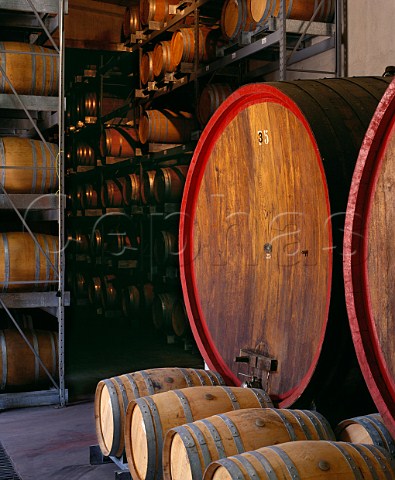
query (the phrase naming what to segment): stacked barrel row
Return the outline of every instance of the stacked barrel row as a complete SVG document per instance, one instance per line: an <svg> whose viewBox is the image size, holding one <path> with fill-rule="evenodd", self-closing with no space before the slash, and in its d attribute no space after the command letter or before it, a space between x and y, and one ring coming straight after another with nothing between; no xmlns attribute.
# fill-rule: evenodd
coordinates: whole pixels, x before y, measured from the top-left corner
<svg viewBox="0 0 395 480"><path fill-rule="evenodd" d="M24 216L33 232L29 234L14 214L4 209L0 221L0 292L21 295L28 292L42 292L58 289L58 236L54 233L58 230L49 222L40 224L31 220L31 212L37 211L36 202L46 196L54 195L58 188L58 146L49 142L14 136L1 136L0 141L0 193L8 204L9 210L13 209L12 202L18 203L18 195L31 194L31 203L25 209ZM45 368L55 379L58 373L58 338L56 331L46 330L33 330L33 323L27 327L21 326L23 334L41 359L41 363L33 353L19 331L3 317L0 321L0 391L13 391L41 386L49 383ZM56 96L58 89L58 58L55 51L41 47L22 43L0 41L0 63L2 67L0 74L0 93L11 94L43 96ZM19 311L15 310L12 315L18 321ZM53 324L55 330L58 324Z"/></svg>
<svg viewBox="0 0 395 480"><path fill-rule="evenodd" d="M215 371L173 367L132 372L100 381L96 389L95 402L96 431L100 447L104 456L121 457L126 454L131 477L139 480L230 479L247 480L253 478L266 479L288 478L284 476L287 471L291 478L327 478L331 479L392 478L395 473L395 443L378 414L344 420L336 427L336 436L328 421L318 411L276 408L264 389L225 386L223 378Z"/></svg>

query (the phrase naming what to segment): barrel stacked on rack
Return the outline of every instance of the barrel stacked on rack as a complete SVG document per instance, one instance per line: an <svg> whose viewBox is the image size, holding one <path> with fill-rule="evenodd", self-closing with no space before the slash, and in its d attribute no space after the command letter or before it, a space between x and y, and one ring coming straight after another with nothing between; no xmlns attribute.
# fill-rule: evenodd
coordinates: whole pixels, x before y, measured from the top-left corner
<svg viewBox="0 0 395 480"><path fill-rule="evenodd" d="M35 204L48 197L52 197L58 189L58 146L44 139L40 140L15 136L2 136L0 140L0 194L3 208L0 220L0 293L21 295L21 303L24 293L53 291L58 289L59 281L58 237L52 223L34 221ZM31 322L28 327L18 324L19 313L17 309L12 314L22 332L22 335L11 321L6 322L6 316L0 322L0 391L21 390L42 385L49 382L45 369L56 379L58 371L58 337L55 331L34 330ZM54 51L38 46L15 42L0 42L0 63L2 70L0 74L0 93L24 95L55 96L58 90L58 57ZM23 205L22 216L28 224L28 228L17 218L14 211ZM2 308L7 305L7 297L3 298ZM33 354L31 347L40 357L42 362ZM54 323L54 330L58 327Z"/></svg>

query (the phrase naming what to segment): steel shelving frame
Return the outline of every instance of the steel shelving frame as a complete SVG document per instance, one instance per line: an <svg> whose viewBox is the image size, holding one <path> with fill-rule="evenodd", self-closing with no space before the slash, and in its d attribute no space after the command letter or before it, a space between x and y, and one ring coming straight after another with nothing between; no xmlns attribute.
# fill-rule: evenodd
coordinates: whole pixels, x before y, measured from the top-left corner
<svg viewBox="0 0 395 480"><path fill-rule="evenodd" d="M64 183L64 114L65 110L64 87L64 16L67 12L68 0L0 0L0 25L25 30L29 33L30 44L42 44L48 41L54 48L54 53L48 54L59 58L59 91L57 97L26 95L19 95L9 80L1 64L0 71L13 94L0 93L0 111L5 110L5 117L0 118L0 135L28 137L38 136L53 155L42 133L47 129L58 126L58 155L54 160L58 166L59 189L56 194L39 195L33 194L9 194L0 183L0 211L13 210L34 241L39 247L36 237L29 227L26 217L57 222L59 247L57 265L53 265L56 275L56 290L48 292L0 293L0 307L5 311L32 351L38 364L43 368L53 385L50 389L37 391L10 393L0 393L0 410L19 407L55 404L66 406L68 393L65 387L64 372L64 307L70 304L70 294L64 290L64 214L65 206ZM55 380L43 364L41 359L11 313L11 308L41 308L56 317L58 324L58 340L59 380ZM57 44L51 35L58 30L59 40ZM9 119L8 115L16 118Z"/></svg>

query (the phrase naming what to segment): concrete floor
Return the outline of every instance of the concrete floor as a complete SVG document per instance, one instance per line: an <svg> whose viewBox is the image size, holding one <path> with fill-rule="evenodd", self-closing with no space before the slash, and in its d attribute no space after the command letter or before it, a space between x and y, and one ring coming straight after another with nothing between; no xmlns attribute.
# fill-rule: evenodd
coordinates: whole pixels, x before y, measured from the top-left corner
<svg viewBox="0 0 395 480"><path fill-rule="evenodd" d="M7 411L0 413L0 441L11 459L17 472L23 480L106 480L115 478L115 471L119 470L113 463L93 466L89 464L89 446L97 443L95 431L93 402L70 405L66 408L44 407L38 407Z"/></svg>

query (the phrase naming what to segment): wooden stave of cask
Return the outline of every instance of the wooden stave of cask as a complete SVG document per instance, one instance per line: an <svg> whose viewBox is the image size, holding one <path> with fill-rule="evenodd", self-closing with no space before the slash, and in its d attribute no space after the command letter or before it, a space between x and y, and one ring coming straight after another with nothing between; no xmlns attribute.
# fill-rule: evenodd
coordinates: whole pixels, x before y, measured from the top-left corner
<svg viewBox="0 0 395 480"><path fill-rule="evenodd" d="M58 187L58 176L57 167L58 149L57 145L49 143L46 145L41 141L31 139L14 137L2 137L0 140L0 182L8 193L48 193L55 192Z"/></svg>
<svg viewBox="0 0 395 480"><path fill-rule="evenodd" d="M262 448L223 459L212 463L205 472L203 480L236 480L250 479L252 475L262 480L267 480L274 478L307 478L335 480L342 478L352 479L367 478L374 478L381 480L392 478L395 474L395 470L390 456L386 451L371 445L360 445L341 442L333 442L324 440L316 441L304 441L290 442Z"/></svg>
<svg viewBox="0 0 395 480"><path fill-rule="evenodd" d="M196 122L194 117L191 113L185 112L174 112L167 109L161 110L146 110L140 118L139 133L140 142L145 145L147 142L160 143L185 143L190 141L192 133L196 127Z"/></svg>
<svg viewBox="0 0 395 480"><path fill-rule="evenodd" d="M271 401L264 390L256 389L249 389L238 387L202 387L188 388L155 394L132 401L127 408L125 424L125 450L130 472L135 480L151 480L162 477L162 461L163 439L169 429L216 414L244 408L265 408L272 405Z"/></svg>
<svg viewBox="0 0 395 480"><path fill-rule="evenodd" d="M195 56L195 29L187 27L185 28L180 28L173 33L171 41L171 59L174 66L178 67L181 62L190 63L194 62ZM215 58L215 46L218 36L218 30L205 27L201 27L199 30L199 45L198 60L204 62L209 62Z"/></svg>
<svg viewBox="0 0 395 480"><path fill-rule="evenodd" d="M136 34L136 32L141 30L140 13L140 9L139 4L132 4L127 6L125 10L124 16L123 27L123 33L126 39L128 40L131 34Z"/></svg>
<svg viewBox="0 0 395 480"><path fill-rule="evenodd" d="M143 172L140 194L141 194L141 200L144 205L146 205L154 201L154 181L156 174L156 170L147 170Z"/></svg>
<svg viewBox="0 0 395 480"><path fill-rule="evenodd" d="M100 152L103 157L109 156L110 157L117 157L126 158L135 156L135 151L139 141L138 132L134 127L122 126L114 127L104 129L100 138Z"/></svg>
<svg viewBox="0 0 395 480"><path fill-rule="evenodd" d="M172 368L160 368L144 370L125 374L100 381L96 387L94 408L95 415L96 432L100 448L104 455L114 455L118 457L122 455L125 446L123 433L127 406L133 400L145 396L176 389L206 385L224 385L221 376L215 372L198 369L174 367ZM111 426L110 431L106 426L109 422Z"/></svg>
<svg viewBox="0 0 395 480"><path fill-rule="evenodd" d="M376 413L344 420L338 424L335 430L336 436L339 441L354 443L371 444L385 449L390 452L391 456L395 459L395 441L392 437L389 431L384 424L383 420L379 414Z"/></svg>
<svg viewBox="0 0 395 480"><path fill-rule="evenodd" d="M163 77L166 73L170 73L176 71L176 65L173 64L171 54L171 41L161 41L156 44L154 48L153 55L153 71L154 77L159 79Z"/></svg>
<svg viewBox="0 0 395 480"><path fill-rule="evenodd" d="M232 118L235 123L235 116L241 115L247 104L249 109L259 98L261 88L262 100L265 96L265 104L269 109L271 96L277 89L286 95L280 102L284 105L290 100L290 111L287 115L302 113L300 127L307 124L314 131L314 137L306 137L306 145L310 144L309 138L314 138L313 144L317 141L318 146L311 150L311 158L316 158L317 150L326 161L325 165L327 178L330 183L338 185L338 190L330 189L328 194L325 180L322 180L322 222L317 220L318 230L324 225L326 229L332 220L332 231L335 245L342 245L342 226L341 219L331 216L329 208L325 214L325 204L329 206L329 195L332 208L334 212L345 212L346 200L355 160L365 131L376 105L385 89L385 79L377 78L367 78L363 79L342 79L339 84L332 84L330 80L318 81L302 81L281 83L268 85L259 84L243 87L231 95L216 112L204 131L199 141L188 173L181 210L180 231L180 258L181 278L187 310L193 332L199 348L210 368L219 370L229 384L240 384L240 380L237 376L239 371L246 373L242 368L242 363L239 368L234 362L235 355L225 361L218 354L218 348L223 349L229 348L221 343L221 338L214 321L210 317L210 328L208 325L206 303L202 311L202 299L207 293L200 290L208 278L210 270L206 270L203 276L200 266L211 264L227 267L227 258L203 258L201 248L198 255L195 259L193 251L193 242L191 226L195 222L195 232L205 232L200 221L203 217L199 217L198 223L195 215L198 210L199 192L204 191L202 195L218 194L223 192L215 191L208 192L209 184L205 185L209 180L199 180L199 186L195 182L198 176L202 179L202 173L197 165L201 156L201 168L208 168L212 148L216 147L216 162L219 157L217 142ZM307 399L316 387L320 376L325 375L329 378L337 367L336 374L341 373L340 366L341 350L339 345L337 363L333 361L333 349L329 346L330 342L336 342L341 331L341 337L344 341L343 348L344 356L352 356L352 347L350 350L348 328L341 321L341 315L334 313L334 309L345 309L342 287L341 262L337 257L334 264L332 256L328 261L329 270L327 278L322 285L322 293L314 298L321 298L322 316L322 326L313 331L321 331L321 335L312 340L318 342L316 354L311 354L311 364L307 357L307 353L303 350L305 357L307 375L302 379L285 379L283 385L296 381L287 392L278 390L273 381L276 377L271 373L271 383L272 389L269 393L279 402L279 406L284 407L291 405L304 393L306 394L302 401ZM234 146L230 158L236 158L240 157L251 158L252 153L245 154L244 150L235 154L234 150L242 147ZM317 191L321 190L320 182L323 177L323 167L319 161L317 173ZM328 237L332 240L331 234L328 230L328 235L324 233L322 239L322 249L327 246ZM202 246L201 241L205 239L200 234L195 243L210 252L210 246ZM328 129L332 127L338 136L332 140L328 139ZM214 222L215 228L219 229L218 224L219 220L208 220L210 214L213 219L215 214L211 211L206 218L209 223ZM237 328L229 321L231 316L227 314L228 328L236 332ZM239 235L234 231L234 239L248 237L249 231ZM356 118L354 108L361 108L364 103L363 113ZM224 270L220 278L232 277L231 273ZM333 98L325 92L329 87L329 83L333 89ZM262 259L273 258L270 251L263 254ZM331 281L332 298L329 297L329 292L326 287ZM256 258L249 258L245 257L243 261L248 262L255 262ZM307 91L313 92L313 101L306 95ZM198 301L191 289L195 288L199 295ZM221 297L228 295L232 297L233 293L223 291ZM210 342L214 342L216 352L211 351ZM238 345L243 344L249 340L239 339ZM262 137L262 144L265 145L264 131L261 131ZM328 386L328 390L335 395L337 389L332 389ZM237 275L242 276L239 265L237 265ZM326 113L331 111L328 118L322 123ZM322 405L326 402L325 396L321 394ZM346 141L343 147L339 142L339 138ZM320 411L329 416L327 412L319 405ZM246 185L241 191L249 191L250 187ZM260 149L261 141L260 136L256 142ZM197 281L197 262L199 264L199 277ZM217 215L221 214L218 210L221 204L217 202ZM299 212L303 210L296 207L292 211ZM272 347L281 352L281 346ZM248 280L244 278L243 284L248 285ZM226 144L225 138L231 138L223 134L223 140ZM231 185L232 180L228 178L227 185ZM245 208L250 208L248 199ZM313 213L309 211L310 218L314 217ZM321 247L317 246L316 251L321 251ZM368 110L364 109L368 100ZM336 109L340 109L341 114L336 113ZM320 128L325 124L325 132ZM217 255L211 248L212 255ZM346 114L347 120L341 117ZM301 244L301 252L305 251ZM299 305L303 305L304 301L300 301ZM218 166L221 171L226 169ZM366 101L360 99L366 96ZM240 330L239 335L245 335ZM210 165L210 179L212 170ZM341 168L342 175L338 175ZM209 343L207 334L211 338ZM233 251L231 245L229 252ZM278 181L273 180L273 185ZM298 283L293 288L297 289ZM338 130L341 123L341 131ZM264 265L270 265L269 261ZM193 275L191 268L193 263ZM251 339L251 345L255 341ZM352 96L349 91L353 90ZM342 167L338 166L340 161ZM236 204L240 203L238 198ZM315 288L319 286L318 281ZM190 195L187 190L191 190ZM222 282L224 286L227 282ZM257 324L251 320L252 324ZM215 164L213 160L211 165Z"/></svg>
<svg viewBox="0 0 395 480"><path fill-rule="evenodd" d="M58 56L54 50L49 49L39 46L16 42L0 42L0 50L13 53L0 53L0 62L6 74L12 85L18 94L50 96L56 95L58 91L59 73L59 61ZM13 93L11 88L4 76L0 72L0 93Z"/></svg>
<svg viewBox="0 0 395 480"><path fill-rule="evenodd" d="M153 188L155 200L158 204L167 203L177 203L181 201L186 178L189 166L187 165L178 165L171 167L166 167L158 169L155 176Z"/></svg>
<svg viewBox="0 0 395 480"><path fill-rule="evenodd" d="M194 480L200 480L206 468L212 462L217 460L260 448L292 441L309 440L335 440L334 434L327 420L317 412L302 410L293 410L266 408L262 409L254 408L233 411L217 415L169 430L165 438L163 449L163 480L182 480L186 478ZM211 432L217 432L215 442ZM229 429L232 433L232 437L229 436Z"/></svg>
<svg viewBox="0 0 395 480"><path fill-rule="evenodd" d="M150 82L154 81L154 75L153 66L154 66L153 62L153 58L154 52L152 51L148 51L143 54L141 58L139 71L140 73L140 78L142 85L147 85L149 81Z"/></svg>
<svg viewBox="0 0 395 480"><path fill-rule="evenodd" d="M0 256L0 287L2 292L40 291L53 290L57 282L57 274L55 270L58 266L58 237L37 233L34 234L36 242L28 232L2 232L0 235L0 251L5 253ZM38 248L37 241L41 248ZM43 252L49 257L46 257Z"/></svg>
<svg viewBox="0 0 395 480"><path fill-rule="evenodd" d="M233 91L231 86L228 84L208 84L203 90L199 97L197 112L197 117L199 122L201 126L205 126L211 117L217 109Z"/></svg>
<svg viewBox="0 0 395 480"><path fill-rule="evenodd" d="M394 164L393 160L395 145L394 125L395 97L395 84L393 80L378 106L366 133L360 150L353 177L346 212L344 242L343 246L344 254L343 269L346 301L349 323L358 360L367 386L378 410L391 434L395 438L395 352L392 341L395 318L393 309L390 305L393 300L393 258L390 254L393 231L392 210L383 207L387 202L391 203L392 191L389 187L394 178Z"/></svg>
<svg viewBox="0 0 395 480"><path fill-rule="evenodd" d="M145 26L149 24L149 22L158 22L162 23L166 22L173 16L169 12L169 5L176 5L179 3L178 0L140 0L140 18L141 24Z"/></svg>
<svg viewBox="0 0 395 480"><path fill-rule="evenodd" d="M0 391L10 388L19 388L23 386L39 385L49 381L48 377L31 350L20 334L16 329L6 329L0 331ZM56 332L29 329L23 331L29 341L39 355L43 363L53 377L57 379L58 373L58 336Z"/></svg>

